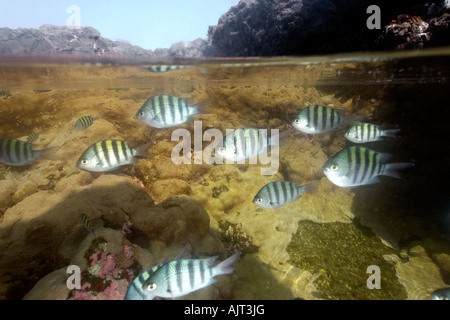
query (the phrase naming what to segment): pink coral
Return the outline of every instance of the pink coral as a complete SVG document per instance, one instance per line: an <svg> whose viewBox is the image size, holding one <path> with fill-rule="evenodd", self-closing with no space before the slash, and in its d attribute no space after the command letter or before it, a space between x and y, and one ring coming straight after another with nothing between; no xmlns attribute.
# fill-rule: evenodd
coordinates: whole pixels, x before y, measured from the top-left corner
<svg viewBox="0 0 450 320"><path fill-rule="evenodd" d="M129 284L126 279L121 279L119 280L113 280L102 292L98 293L81 290L74 290L69 300L123 300L126 294Z"/></svg>
<svg viewBox="0 0 450 320"><path fill-rule="evenodd" d="M126 238L128 236L131 234L132 222L128 220L124 222L122 227L121 230L122 236Z"/></svg>
<svg viewBox="0 0 450 320"><path fill-rule="evenodd" d="M133 258L134 254L133 246L131 245L124 245L124 256L128 259L129 259Z"/></svg>
<svg viewBox="0 0 450 320"><path fill-rule="evenodd" d="M116 257L114 253L102 251L98 246L89 257L88 277L82 277L87 281L83 283L81 289L77 290L73 290L69 299L74 300L121 300L125 297L129 284L134 278L134 270L131 268L120 268L115 261L123 261L123 257L127 259L135 259L134 246L127 244L123 244L123 256L122 253ZM120 230L124 238L131 234L132 222L126 221ZM131 261L125 265L131 265L135 262Z"/></svg>

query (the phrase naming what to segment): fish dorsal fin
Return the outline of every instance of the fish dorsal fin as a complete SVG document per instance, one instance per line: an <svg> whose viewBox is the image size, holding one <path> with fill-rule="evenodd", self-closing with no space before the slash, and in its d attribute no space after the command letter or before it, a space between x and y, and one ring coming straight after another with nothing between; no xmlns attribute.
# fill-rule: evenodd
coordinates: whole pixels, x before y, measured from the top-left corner
<svg viewBox="0 0 450 320"><path fill-rule="evenodd" d="M188 246L187 243L174 258L173 260L177 260L181 258L186 251Z"/></svg>

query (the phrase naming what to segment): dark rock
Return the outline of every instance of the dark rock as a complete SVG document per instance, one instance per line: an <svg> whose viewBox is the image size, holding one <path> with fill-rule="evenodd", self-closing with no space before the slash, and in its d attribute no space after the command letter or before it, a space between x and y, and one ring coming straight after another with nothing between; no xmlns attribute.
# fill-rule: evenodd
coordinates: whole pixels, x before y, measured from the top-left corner
<svg viewBox="0 0 450 320"><path fill-rule="evenodd" d="M375 4L381 9L381 25L385 26L401 14L413 16L422 15L428 18L442 13L443 1L430 1L424 4L421 0L412 0L407 3L383 0L288 0L284 1L272 0L241 0L238 5L234 6L220 18L217 26L210 27L208 35L211 46L204 52L206 56L260 56L305 55L324 54L370 50L382 50L398 47L389 42L375 41L381 37L382 29L368 29L367 20L369 16L366 11L369 6ZM421 35L409 45L403 48L420 47L424 43ZM449 38L442 37L435 45L449 44ZM445 29L445 21L440 24Z"/></svg>
<svg viewBox="0 0 450 320"><path fill-rule="evenodd" d="M390 50L395 49L421 49L425 47L425 43L431 39L431 34L429 28L429 24L421 19L419 16L401 15L396 19L392 21L384 30L377 42L380 47Z"/></svg>

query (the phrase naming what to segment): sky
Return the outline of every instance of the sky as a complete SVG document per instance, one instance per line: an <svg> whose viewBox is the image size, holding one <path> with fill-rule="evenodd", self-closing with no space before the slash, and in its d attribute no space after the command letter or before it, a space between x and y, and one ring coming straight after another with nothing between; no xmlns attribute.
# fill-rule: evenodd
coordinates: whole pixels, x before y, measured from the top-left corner
<svg viewBox="0 0 450 320"><path fill-rule="evenodd" d="M44 24L51 24L61 26L69 24L78 24L84 27L92 27L98 30L103 37L114 41L122 40L141 47L145 49L168 48L174 43L180 41L190 41L200 38L207 38L208 26L216 25L221 15L228 11L231 6L237 5L240 0L86 0L0 0L0 27L7 27L11 29L22 28L37 28Z"/></svg>

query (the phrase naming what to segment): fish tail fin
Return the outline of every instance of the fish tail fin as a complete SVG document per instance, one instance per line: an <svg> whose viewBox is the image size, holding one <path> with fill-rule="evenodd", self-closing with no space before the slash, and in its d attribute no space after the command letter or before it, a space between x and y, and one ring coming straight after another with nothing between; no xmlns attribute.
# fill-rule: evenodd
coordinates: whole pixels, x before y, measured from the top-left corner
<svg viewBox="0 0 450 320"><path fill-rule="evenodd" d="M401 179L401 176L398 170L409 168L414 166L416 164L412 163L390 163L385 165L385 168L383 172L383 175L389 176L394 178Z"/></svg>
<svg viewBox="0 0 450 320"><path fill-rule="evenodd" d="M143 157L148 158L152 158L147 152L148 149L152 143L153 142L149 142L144 144L143 144L136 147L135 149L136 153L135 156Z"/></svg>
<svg viewBox="0 0 450 320"><path fill-rule="evenodd" d="M297 130L296 130L292 128L288 128L280 131L274 135L270 136L270 144L271 146L276 145L283 146L287 145L287 138L292 134L296 133ZM273 138L277 138L278 139L278 143L274 142L277 140Z"/></svg>
<svg viewBox="0 0 450 320"><path fill-rule="evenodd" d="M53 161L57 160L56 153L56 152L59 147L55 146L56 147L52 147L44 149L38 150L34 150L34 157L36 158L40 158Z"/></svg>
<svg viewBox="0 0 450 320"><path fill-rule="evenodd" d="M215 275L229 274L233 273L234 269L233 265L238 259L241 256L242 252L239 252L235 254L224 260L214 267L215 272Z"/></svg>
<svg viewBox="0 0 450 320"><path fill-rule="evenodd" d="M208 105L208 101L203 101L194 105L190 106L191 108L190 115L199 114L211 114L211 111L209 106Z"/></svg>
<svg viewBox="0 0 450 320"><path fill-rule="evenodd" d="M319 183L318 181L314 181L314 182L301 186L299 186L301 193L309 192L314 190L318 188L317 187Z"/></svg>
<svg viewBox="0 0 450 320"><path fill-rule="evenodd" d="M402 130L400 129L390 129L388 130L382 130L381 135L384 136L389 137L396 138L398 133Z"/></svg>

